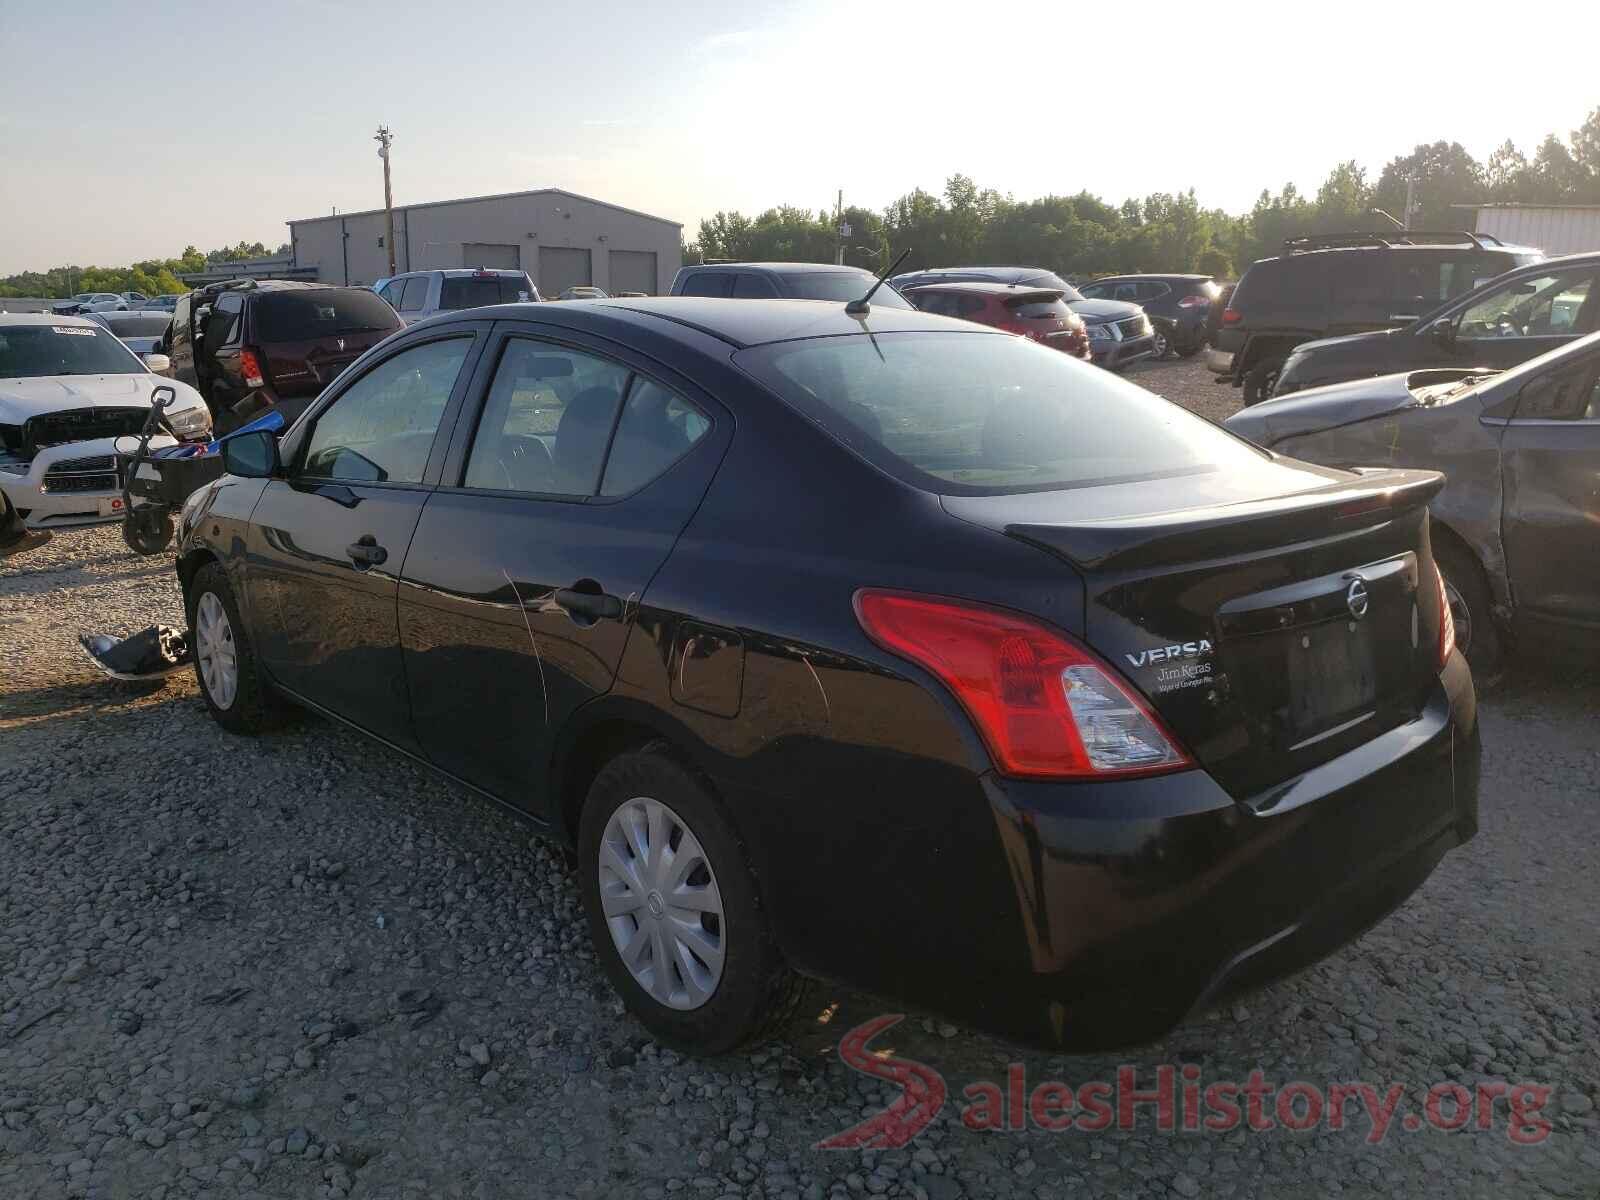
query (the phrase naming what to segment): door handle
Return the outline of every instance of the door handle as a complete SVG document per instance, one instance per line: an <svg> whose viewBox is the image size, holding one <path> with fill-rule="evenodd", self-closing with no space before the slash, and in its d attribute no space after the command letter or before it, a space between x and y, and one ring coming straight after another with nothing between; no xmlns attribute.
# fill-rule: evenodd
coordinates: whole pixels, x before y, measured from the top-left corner
<svg viewBox="0 0 1600 1200"><path fill-rule="evenodd" d="M623 607L622 602L618 597L604 593L573 588L559 588L553 594L554 602L575 618L581 617L593 622L602 619L617 619L622 615Z"/></svg>
<svg viewBox="0 0 1600 1200"><path fill-rule="evenodd" d="M346 553L359 571L374 566L383 564L387 558L387 552L385 548L376 544L374 535L368 534L361 537L357 542L347 546Z"/></svg>

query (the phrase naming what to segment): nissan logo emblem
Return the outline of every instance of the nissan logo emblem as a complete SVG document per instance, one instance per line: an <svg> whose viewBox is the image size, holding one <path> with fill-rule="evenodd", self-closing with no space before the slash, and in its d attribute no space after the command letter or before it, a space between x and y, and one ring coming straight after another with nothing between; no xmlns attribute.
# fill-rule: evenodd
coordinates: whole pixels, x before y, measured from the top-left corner
<svg viewBox="0 0 1600 1200"><path fill-rule="evenodd" d="M1364 581L1359 575L1351 580L1346 592L1346 601L1348 609L1352 617L1357 620L1364 618L1367 613L1369 605L1369 597Z"/></svg>

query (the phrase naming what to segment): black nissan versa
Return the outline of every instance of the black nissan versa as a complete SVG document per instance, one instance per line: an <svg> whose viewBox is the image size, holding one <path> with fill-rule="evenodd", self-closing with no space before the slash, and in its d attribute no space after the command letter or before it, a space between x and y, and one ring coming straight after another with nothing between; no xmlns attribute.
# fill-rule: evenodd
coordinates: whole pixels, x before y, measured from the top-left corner
<svg viewBox="0 0 1600 1200"><path fill-rule="evenodd" d="M282 438L250 434L225 444L228 472L184 507L178 563L205 701L225 729L255 733L291 702L335 716L526 814L572 848L599 960L631 1010L663 1041L704 1053L732 1048L791 1011L806 975L844 981L1026 1041L1080 1049L1153 1039L1222 987L1274 975L1323 954L1399 904L1476 825L1479 747L1472 680L1454 642L1430 545L1427 504L1442 482L1432 471L1326 469L1267 454L1148 392L1028 340L912 310L811 301L666 298L497 307L426 320L362 355Z"/></svg>

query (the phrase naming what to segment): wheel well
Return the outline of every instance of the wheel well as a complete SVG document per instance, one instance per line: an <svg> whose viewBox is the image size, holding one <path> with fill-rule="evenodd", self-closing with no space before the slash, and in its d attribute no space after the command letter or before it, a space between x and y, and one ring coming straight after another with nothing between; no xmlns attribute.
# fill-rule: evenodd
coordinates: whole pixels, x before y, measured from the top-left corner
<svg viewBox="0 0 1600 1200"><path fill-rule="evenodd" d="M199 548L188 552L179 559L176 566L183 595L186 603L189 586L194 577L202 567L209 563L220 561L210 549Z"/></svg>
<svg viewBox="0 0 1600 1200"><path fill-rule="evenodd" d="M1477 570L1492 607L1491 615L1500 620L1503 614L1495 611L1505 603L1505 599L1496 588L1494 582L1484 564L1482 557L1467 539L1436 517L1430 517L1430 537L1433 543L1442 543L1469 559L1473 566Z"/></svg>
<svg viewBox="0 0 1600 1200"><path fill-rule="evenodd" d="M1246 349L1244 359L1240 367L1241 374L1265 360L1280 356L1286 357L1293 348L1308 339L1291 336L1259 336L1252 339Z"/></svg>
<svg viewBox="0 0 1600 1200"><path fill-rule="evenodd" d="M595 778L607 763L619 755L654 742L666 741L659 732L642 723L620 719L604 720L585 730L563 757L559 776L561 829L570 844L576 844L579 819L584 801Z"/></svg>

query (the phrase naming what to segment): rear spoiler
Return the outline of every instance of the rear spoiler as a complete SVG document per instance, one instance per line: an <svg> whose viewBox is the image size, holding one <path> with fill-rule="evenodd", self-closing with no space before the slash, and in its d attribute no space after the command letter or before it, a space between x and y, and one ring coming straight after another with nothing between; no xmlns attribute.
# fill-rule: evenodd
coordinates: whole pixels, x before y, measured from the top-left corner
<svg viewBox="0 0 1600 1200"><path fill-rule="evenodd" d="M1254 552L1363 528L1425 505L1442 489L1446 478L1438 472L1418 470L1363 469L1357 479L1290 496L1082 523L1016 524L1005 526L1006 534L1062 556L1084 569L1124 569L1181 565Z"/></svg>

